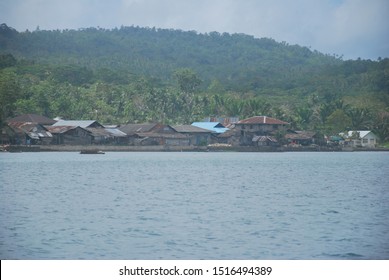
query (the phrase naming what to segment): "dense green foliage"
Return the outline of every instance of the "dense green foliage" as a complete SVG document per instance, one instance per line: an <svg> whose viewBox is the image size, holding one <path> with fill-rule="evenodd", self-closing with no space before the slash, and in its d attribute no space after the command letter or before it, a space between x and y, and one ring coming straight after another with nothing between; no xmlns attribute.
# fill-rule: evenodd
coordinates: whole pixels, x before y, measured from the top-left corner
<svg viewBox="0 0 389 280"><path fill-rule="evenodd" d="M257 115L267 115L290 121L294 129L315 129L327 133L334 133L348 129L373 129L384 139L389 138L389 59L344 61L338 57L322 54L305 47L293 46L265 38L259 39L243 34L211 33L207 34L150 28L131 27L109 30L92 28L79 30L34 31L18 32L2 23L0 27L0 100L2 121L9 117L24 113L37 113L52 117L59 116L70 119L96 119L104 123L119 123L157 121L167 123L189 123L207 116L238 116L242 118Z"/></svg>

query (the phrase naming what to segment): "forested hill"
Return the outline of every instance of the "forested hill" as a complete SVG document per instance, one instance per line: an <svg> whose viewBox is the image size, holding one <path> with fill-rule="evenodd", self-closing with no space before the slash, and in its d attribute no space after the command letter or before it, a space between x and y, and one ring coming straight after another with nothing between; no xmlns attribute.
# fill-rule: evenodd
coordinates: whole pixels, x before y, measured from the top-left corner
<svg viewBox="0 0 389 280"><path fill-rule="evenodd" d="M199 34L193 31L186 32L178 30L132 27L125 27L110 30L91 28L76 30L19 32L3 24L0 29L0 50L4 53L10 53L19 58L31 59L40 63L57 64L74 64L84 66L94 70L103 69L117 70L159 78L163 80L170 80L173 72L180 68L190 68L197 72L206 87L215 78L233 90L250 90L263 87L288 86L299 73L307 73L315 71L325 65L339 65L341 61L331 56L312 51L306 47L292 46L265 38L259 39L243 34L233 34L212 32L208 34Z"/></svg>
<svg viewBox="0 0 389 280"><path fill-rule="evenodd" d="M280 43L268 38L257 38L243 34L212 33L200 34L194 31L187 31L134 27L122 27L109 30L97 28L46 31L42 30L19 32L5 24L0 24L0 123L9 117L25 113L37 113L52 117L59 116L70 119L96 119L104 123L115 123L155 121L169 123L189 123L207 116L237 116L241 118L257 115L267 115L280 118L291 123L294 129L311 129L331 133L347 129L373 129L384 138L389 138L389 57L377 60L345 60L335 55L326 55L302 46Z"/></svg>

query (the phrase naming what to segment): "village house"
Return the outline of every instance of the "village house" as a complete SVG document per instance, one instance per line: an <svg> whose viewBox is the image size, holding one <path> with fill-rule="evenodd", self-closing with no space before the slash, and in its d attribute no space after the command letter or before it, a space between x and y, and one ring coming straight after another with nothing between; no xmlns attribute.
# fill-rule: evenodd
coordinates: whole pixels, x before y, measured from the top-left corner
<svg viewBox="0 0 389 280"><path fill-rule="evenodd" d="M7 120L6 124L2 127L1 132L1 144L25 145L46 144L51 141L52 135L45 129L44 125L49 125L55 123L55 121L49 118L40 115L34 114L24 114Z"/></svg>
<svg viewBox="0 0 389 280"><path fill-rule="evenodd" d="M217 122L194 122L190 125L194 126L211 131L215 134L221 134L229 130L229 129L222 125L221 123Z"/></svg>
<svg viewBox="0 0 389 280"><path fill-rule="evenodd" d="M214 122L212 121L208 122L204 121L202 122L193 122L192 125L193 126L210 131L211 131L211 135L210 139L209 144L213 144L228 143L230 139L230 135L227 136L228 131L229 133L230 128L225 127L224 125L219 122ZM223 136L221 135L225 136L227 137L221 137Z"/></svg>
<svg viewBox="0 0 389 280"><path fill-rule="evenodd" d="M37 123L27 122L8 122L6 126L3 127L2 138L3 144L8 143L6 144L21 145L46 145L51 143L52 139L52 134L42 125Z"/></svg>
<svg viewBox="0 0 389 280"><path fill-rule="evenodd" d="M172 126L157 123L145 124L127 124L119 127L120 130L128 135L130 145L154 145L177 146L189 146L190 141L188 136L182 134L177 132Z"/></svg>
<svg viewBox="0 0 389 280"><path fill-rule="evenodd" d="M347 134L342 134L342 135L345 139L345 140L344 144L348 146L355 147L359 147L374 148L378 144L379 138L371 131L348 131Z"/></svg>
<svg viewBox="0 0 389 280"><path fill-rule="evenodd" d="M85 129L78 126L46 126L47 130L53 135L53 139L51 144L58 145L87 145L92 144L93 137L89 131Z"/></svg>
<svg viewBox="0 0 389 280"><path fill-rule="evenodd" d="M128 145L129 142L127 134L121 131L117 128L113 128L107 127L106 126L105 131L109 133L111 141L110 142L111 144L120 145Z"/></svg>
<svg viewBox="0 0 389 280"><path fill-rule="evenodd" d="M212 131L195 126L191 125L180 125L172 127L176 130L176 131L187 136L189 139L189 145L200 146L209 144L211 140L211 137Z"/></svg>
<svg viewBox="0 0 389 280"><path fill-rule="evenodd" d="M220 144L232 146L239 146L239 137L236 136L236 134L235 125L229 125L228 130L227 129L224 133L214 134L213 133L211 140L213 145L214 144Z"/></svg>
<svg viewBox="0 0 389 280"><path fill-rule="evenodd" d="M318 133L313 131L296 131L288 130L288 132L284 137L288 145L306 146L313 145L315 144L320 145L324 143L324 139L323 137L319 137Z"/></svg>
<svg viewBox="0 0 389 280"><path fill-rule="evenodd" d="M272 136L264 135L266 136L254 136L252 139L252 143L254 146L263 147L268 146L275 147L279 146L279 144L276 138Z"/></svg>
<svg viewBox="0 0 389 280"><path fill-rule="evenodd" d="M280 130L285 130L289 123L273 118L265 116L256 116L246 119L242 120L236 123L234 129L235 131L234 136L239 138L239 145L247 146L256 145L263 145L263 143L258 143L258 141L263 141L265 138L259 138L255 136L274 136L274 133ZM271 139L267 137L265 143L273 145L275 138L273 137Z"/></svg>
<svg viewBox="0 0 389 280"><path fill-rule="evenodd" d="M53 124L51 125L54 126L72 126L76 127L78 126L82 128L103 128L105 127L95 120L61 120L63 119L59 120Z"/></svg>
<svg viewBox="0 0 389 280"><path fill-rule="evenodd" d="M71 141L80 142L88 142L90 137L92 138L90 144L98 144L96 145L109 144L115 141L112 134L105 129L105 127L95 120L60 120L51 126L56 127L69 127L69 134L67 133L68 138L71 134L74 138ZM72 130L76 127L79 127L89 132L89 135L87 135L82 131L78 129L76 131Z"/></svg>

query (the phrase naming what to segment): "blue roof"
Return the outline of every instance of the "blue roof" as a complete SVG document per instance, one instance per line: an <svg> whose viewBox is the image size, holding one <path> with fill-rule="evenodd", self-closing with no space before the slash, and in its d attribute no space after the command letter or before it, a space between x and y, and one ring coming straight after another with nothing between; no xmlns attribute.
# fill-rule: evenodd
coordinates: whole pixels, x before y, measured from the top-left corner
<svg viewBox="0 0 389 280"><path fill-rule="evenodd" d="M217 122L195 122L191 125L198 127L212 131L215 133L219 133L220 134L225 132L229 130L228 128L224 127L221 123Z"/></svg>

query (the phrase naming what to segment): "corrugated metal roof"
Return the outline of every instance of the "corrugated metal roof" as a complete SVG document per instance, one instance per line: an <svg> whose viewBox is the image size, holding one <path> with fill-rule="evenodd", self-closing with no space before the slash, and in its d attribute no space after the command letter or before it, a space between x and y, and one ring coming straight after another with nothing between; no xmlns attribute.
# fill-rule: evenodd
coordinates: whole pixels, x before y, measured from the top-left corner
<svg viewBox="0 0 389 280"><path fill-rule="evenodd" d="M88 131L95 137L104 137L109 138L111 136L110 133L103 128L84 128Z"/></svg>
<svg viewBox="0 0 389 280"><path fill-rule="evenodd" d="M46 129L50 132L55 134L59 134L66 133L66 132L76 128L76 126L46 126Z"/></svg>
<svg viewBox="0 0 389 280"><path fill-rule="evenodd" d="M350 137L354 135L352 134L359 133L360 138L363 138L370 133L372 132L370 131L348 131L348 137Z"/></svg>
<svg viewBox="0 0 389 280"><path fill-rule="evenodd" d="M9 122L7 125L17 133L25 133L30 137L34 139L39 139L40 136L42 138L47 137L52 137L52 134L46 130L46 128L42 125L37 123L27 122Z"/></svg>
<svg viewBox="0 0 389 280"><path fill-rule="evenodd" d="M201 128L197 126L191 125L178 125L173 127L177 132L184 133L212 133L213 131L207 129Z"/></svg>
<svg viewBox="0 0 389 280"><path fill-rule="evenodd" d="M275 143L279 142L273 137L269 136L254 136L252 139L253 142L267 142L267 141Z"/></svg>
<svg viewBox="0 0 389 280"><path fill-rule="evenodd" d="M110 134L115 137L126 137L127 135L127 134L123 132L118 129L114 128L105 128L106 131Z"/></svg>
<svg viewBox="0 0 389 280"><path fill-rule="evenodd" d="M52 125L53 126L73 126L77 127L78 126L82 128L86 128L93 125L98 124L96 125L101 126L97 121L93 120L59 120L59 121Z"/></svg>
<svg viewBox="0 0 389 280"><path fill-rule="evenodd" d="M40 138L38 134L39 133L30 132L26 134L32 139L34 139L39 140ZM42 137L44 137L43 135Z"/></svg>
<svg viewBox="0 0 389 280"><path fill-rule="evenodd" d="M136 133L148 132L152 130L157 124L153 123L151 124L147 123L149 124L127 124L120 127L119 130L129 135Z"/></svg>
<svg viewBox="0 0 389 280"><path fill-rule="evenodd" d="M274 125L272 124L279 125L285 125L289 124L289 123L273 118L265 116L255 116L253 117L239 121L237 124L265 124Z"/></svg>
<svg viewBox="0 0 389 280"><path fill-rule="evenodd" d="M194 126L199 127L204 129L209 130L215 133L223 133L229 130L230 129L226 128L221 124L217 122L195 122L191 124Z"/></svg>

